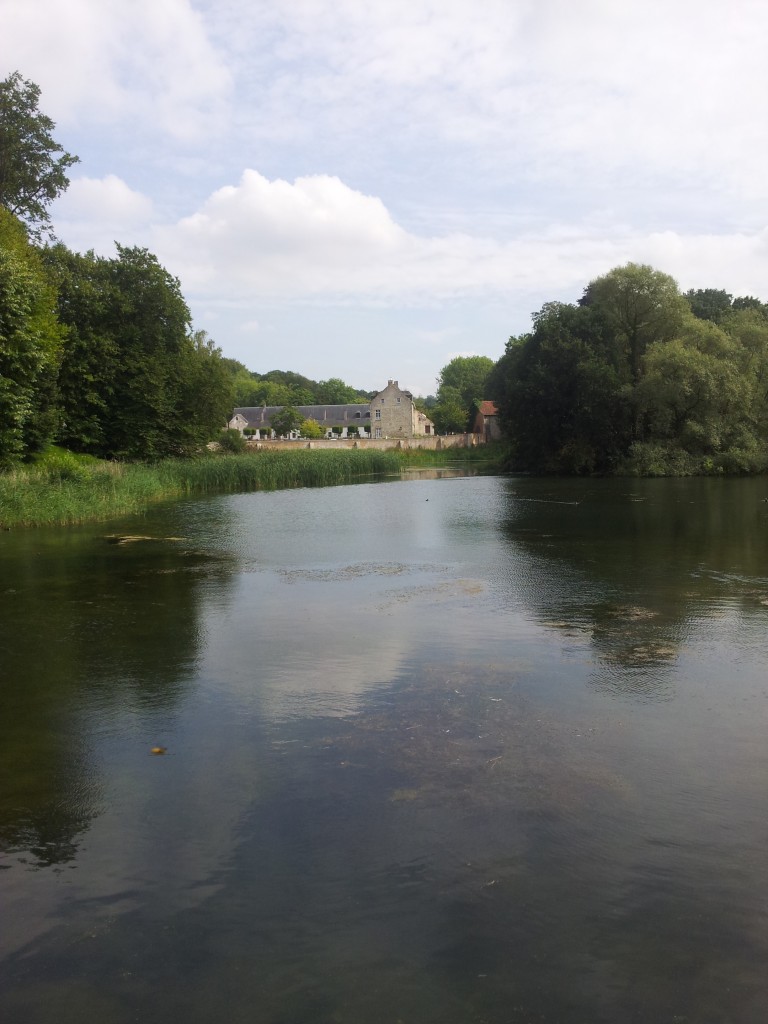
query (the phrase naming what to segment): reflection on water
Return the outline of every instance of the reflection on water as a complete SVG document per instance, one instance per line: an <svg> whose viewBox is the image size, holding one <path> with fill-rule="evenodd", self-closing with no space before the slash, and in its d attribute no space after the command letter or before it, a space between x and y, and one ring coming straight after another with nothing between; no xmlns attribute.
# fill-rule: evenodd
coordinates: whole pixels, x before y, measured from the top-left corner
<svg viewBox="0 0 768 1024"><path fill-rule="evenodd" d="M1 831L2 835L0 1001L8 1019L29 1022L227 1020L271 1024L527 1022L763 1022L768 921L766 902L768 517L763 481L545 481L473 477L237 496L185 503L103 530L44 531L0 537ZM109 544L107 534L152 538Z"/></svg>

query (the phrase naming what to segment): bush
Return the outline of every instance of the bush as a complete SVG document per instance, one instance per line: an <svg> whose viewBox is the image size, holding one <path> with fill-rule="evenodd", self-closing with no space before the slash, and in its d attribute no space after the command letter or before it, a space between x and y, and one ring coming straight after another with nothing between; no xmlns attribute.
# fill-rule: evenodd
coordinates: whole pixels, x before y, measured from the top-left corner
<svg viewBox="0 0 768 1024"><path fill-rule="evenodd" d="M219 445L223 451L233 453L241 453L246 449L247 443L245 439L237 429L228 429L219 436Z"/></svg>

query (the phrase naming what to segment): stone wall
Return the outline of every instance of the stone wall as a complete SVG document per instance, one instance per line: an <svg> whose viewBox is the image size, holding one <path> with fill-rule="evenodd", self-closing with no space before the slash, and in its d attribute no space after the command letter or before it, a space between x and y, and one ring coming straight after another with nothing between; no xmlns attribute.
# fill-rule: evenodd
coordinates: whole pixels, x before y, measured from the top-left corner
<svg viewBox="0 0 768 1024"><path fill-rule="evenodd" d="M482 436L470 433L441 436L434 435L408 438L354 439L350 438L338 439L313 439L248 441L248 446L261 450L271 449L294 450L301 448L319 449L370 448L381 450L399 449L404 450L440 450L450 448L465 448L484 443Z"/></svg>

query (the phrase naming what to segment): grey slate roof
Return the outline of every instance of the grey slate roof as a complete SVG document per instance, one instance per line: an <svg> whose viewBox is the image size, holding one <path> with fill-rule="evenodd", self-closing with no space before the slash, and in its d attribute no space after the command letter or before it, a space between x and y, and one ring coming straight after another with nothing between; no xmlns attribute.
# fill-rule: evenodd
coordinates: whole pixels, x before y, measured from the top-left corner
<svg viewBox="0 0 768 1024"><path fill-rule="evenodd" d="M352 425L371 420L370 403L360 404L295 406L297 410L305 419L314 419L323 427ZM257 407L235 407L233 417L239 414L247 420L249 426L255 428L262 428L271 426L271 417L282 410L285 406L261 406Z"/></svg>

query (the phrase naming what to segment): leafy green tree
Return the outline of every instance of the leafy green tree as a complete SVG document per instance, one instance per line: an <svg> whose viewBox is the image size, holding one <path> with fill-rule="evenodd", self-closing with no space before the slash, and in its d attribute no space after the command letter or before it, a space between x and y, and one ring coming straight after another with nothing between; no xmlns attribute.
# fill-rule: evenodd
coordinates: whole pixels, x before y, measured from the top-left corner
<svg viewBox="0 0 768 1024"><path fill-rule="evenodd" d="M499 408L502 425L513 443L516 460L521 467L536 472L607 472L615 465L630 441L630 419L626 395L626 380L610 340L610 334L600 313L593 309L560 303L548 303L534 317L534 329L531 334L511 339L488 384Z"/></svg>
<svg viewBox="0 0 768 1024"><path fill-rule="evenodd" d="M360 402L360 395L356 390L337 378L332 378L318 383L315 393L315 403L320 404L352 404Z"/></svg>
<svg viewBox="0 0 768 1024"><path fill-rule="evenodd" d="M24 78L16 71L0 82L0 205L26 221L35 236L49 229L49 206L68 186L67 170L80 159L68 153L52 138L55 123L38 109L40 90L36 84Z"/></svg>
<svg viewBox="0 0 768 1024"><path fill-rule="evenodd" d="M440 399L437 405L431 410L429 414L434 423L438 433L460 433L466 431L468 424L468 411L460 391L456 388L445 384L440 390Z"/></svg>
<svg viewBox="0 0 768 1024"><path fill-rule="evenodd" d="M749 309L758 311L764 316L768 318L768 304L762 302L758 299L752 296L741 296L734 299L731 307L735 311L749 310Z"/></svg>
<svg viewBox="0 0 768 1024"><path fill-rule="evenodd" d="M691 289L685 293L685 298L688 302L692 312L697 318L709 320L718 323L731 311L732 295L724 290L710 288L706 289Z"/></svg>
<svg viewBox="0 0 768 1024"><path fill-rule="evenodd" d="M438 404L444 399L444 388L451 388L458 392L462 403L465 407L468 414L475 401L482 400L487 397L485 390L488 378L494 366L493 360L485 356L474 356L464 357L460 356L454 358L442 369L438 379L437 400Z"/></svg>
<svg viewBox="0 0 768 1024"><path fill-rule="evenodd" d="M624 347L633 382L637 383L641 374L642 358L650 343L670 340L676 333L689 309L673 278L647 265L628 263L592 281L587 287L579 305L592 307L601 313L608 330L612 332L616 342Z"/></svg>
<svg viewBox="0 0 768 1024"><path fill-rule="evenodd" d="M109 259L72 253L61 244L45 250L45 261L58 286L58 315L67 328L58 381L61 412L60 440L72 450L109 458L149 459L193 452L218 433L231 414L233 398L232 373L205 332L190 333L190 316L178 283L147 250L118 247L118 258Z"/></svg>
<svg viewBox="0 0 768 1024"><path fill-rule="evenodd" d="M119 354L109 426L108 453L109 457L151 459L177 453L178 411L184 388L184 374L179 372L184 361L191 318L177 279L171 276L147 249L118 246L118 259L108 261L108 282L111 292L105 314L106 328L118 346Z"/></svg>
<svg viewBox="0 0 768 1024"><path fill-rule="evenodd" d="M469 429L476 403L487 397L486 392L487 381L494 367L493 360L484 356L472 356L468 357L456 357L443 368L438 378L438 388L435 405L429 414L439 432L447 433L462 432Z"/></svg>
<svg viewBox="0 0 768 1024"><path fill-rule="evenodd" d="M278 437L284 437L297 430L302 426L304 419L297 409L290 405L286 405L277 413L272 416L271 421L272 428Z"/></svg>
<svg viewBox="0 0 768 1024"><path fill-rule="evenodd" d="M194 451L216 436L223 425L227 422L233 407L233 385L219 349L202 329L187 336L183 346L176 380L178 395L174 411L175 425L175 443L180 454L186 454Z"/></svg>
<svg viewBox="0 0 768 1024"><path fill-rule="evenodd" d="M324 431L318 422L314 419L310 418L305 418L301 424L301 435L306 438L311 439L316 439L324 437Z"/></svg>
<svg viewBox="0 0 768 1024"><path fill-rule="evenodd" d="M731 471L762 468L765 435L761 431L756 409L755 377L744 371L744 351L739 341L711 323L691 319L682 329L678 337L667 343L654 343L645 357L645 374L637 392L647 408L650 429L647 441L633 450L634 458L643 461L644 450L657 446L656 457L658 462L658 444L666 445L668 461L675 459L689 471L724 469Z"/></svg>
<svg viewBox="0 0 768 1024"><path fill-rule="evenodd" d="M5 210L0 209L0 465L6 466L38 450L53 437L57 420L56 399L56 376L64 332L55 315L55 291L46 274L36 250L29 244L25 229L19 220Z"/></svg>
<svg viewBox="0 0 768 1024"><path fill-rule="evenodd" d="M109 326L109 308L118 299L110 278L109 261L90 252L83 255L72 252L60 243L41 251L49 273L56 284L58 318L67 327L58 376L58 386L61 415L58 437L60 443L73 451L102 456L110 455L109 434L119 368L120 352L119 340Z"/></svg>

